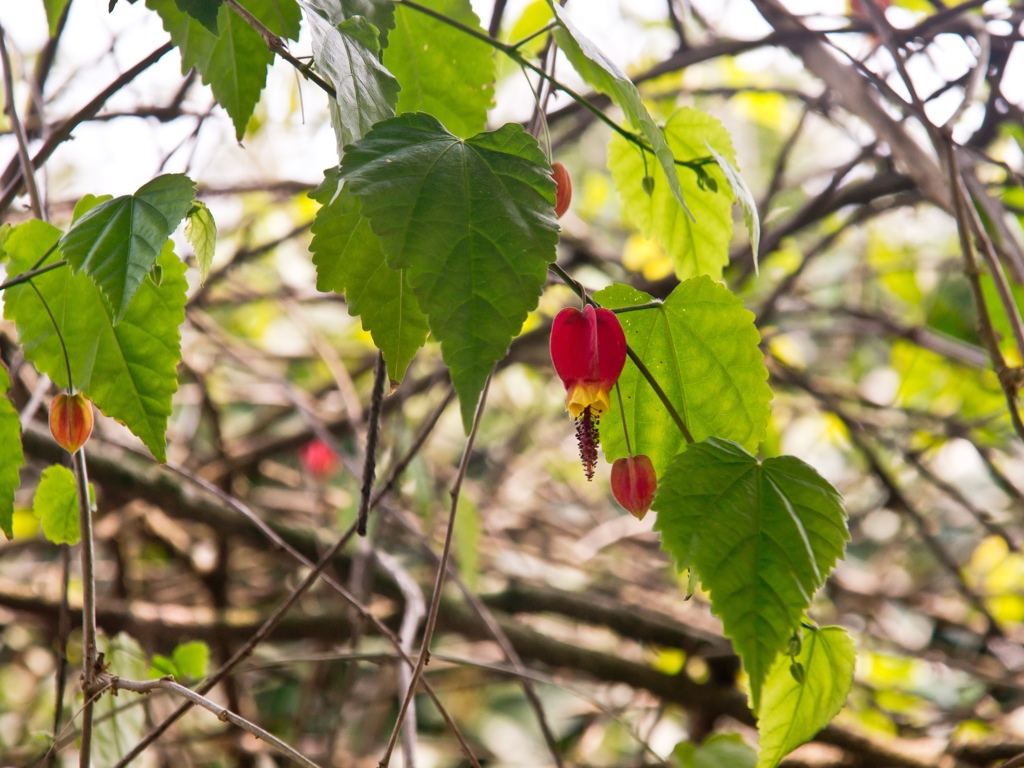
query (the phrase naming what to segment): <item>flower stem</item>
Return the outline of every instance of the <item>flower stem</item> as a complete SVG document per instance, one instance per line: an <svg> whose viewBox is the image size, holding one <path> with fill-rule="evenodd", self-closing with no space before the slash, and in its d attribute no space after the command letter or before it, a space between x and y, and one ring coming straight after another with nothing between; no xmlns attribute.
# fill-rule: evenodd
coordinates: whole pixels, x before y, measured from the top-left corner
<svg viewBox="0 0 1024 768"><path fill-rule="evenodd" d="M80 754L80 768L89 768L90 760L93 705L97 680L97 656L94 548L92 522L92 507L89 495L89 484L84 449L80 449L71 456L76 481L81 533L81 551L83 598L83 662L82 685L85 698L82 726L82 742Z"/></svg>
<svg viewBox="0 0 1024 768"><path fill-rule="evenodd" d="M626 416L623 399L618 381L616 381L615 388L616 394L619 404L623 430L628 456L632 458L633 454L630 442L626 420Z"/></svg>

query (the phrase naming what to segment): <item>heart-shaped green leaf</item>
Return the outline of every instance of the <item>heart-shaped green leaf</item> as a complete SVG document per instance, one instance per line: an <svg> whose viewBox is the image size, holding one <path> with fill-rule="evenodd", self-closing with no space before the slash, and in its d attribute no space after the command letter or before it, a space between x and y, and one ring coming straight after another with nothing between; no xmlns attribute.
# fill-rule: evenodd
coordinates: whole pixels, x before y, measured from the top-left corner
<svg viewBox="0 0 1024 768"><path fill-rule="evenodd" d="M618 314L629 344L645 364L682 417L696 441L713 436L734 440L753 451L764 437L770 413L771 393L753 315L725 286L703 275L680 283L660 306ZM684 438L650 384L629 359L617 384L623 400L633 452L649 455L660 477L670 460L684 448ZM602 419L602 441L609 462L627 455L620 410L616 403ZM611 309L652 303L652 296L618 283L595 294L596 301Z"/></svg>
<svg viewBox="0 0 1024 768"><path fill-rule="evenodd" d="M763 685L774 662L801 621L814 593L822 586L849 539L841 495L811 467L795 457L785 456L759 461L734 442L711 438L690 446L674 459L661 476L653 508L658 512L654 530L661 532L663 548L671 554L679 569L693 568L710 594L712 609L722 620L724 631L732 640L750 678L754 711L760 711Z"/></svg>
<svg viewBox="0 0 1024 768"><path fill-rule="evenodd" d="M804 628L800 652L794 659L785 654L779 654L766 679L758 712L758 728L760 736L760 747L757 768L774 768L794 749L814 737L843 707L853 683L856 654L852 641L844 628L832 626L820 628ZM798 681L790 669L795 662L803 669L803 682Z"/></svg>
<svg viewBox="0 0 1024 768"><path fill-rule="evenodd" d="M75 476L69 469L60 465L52 465L43 471L33 502L33 514L40 520L44 535L51 543L73 545L78 543L81 537L80 519L77 488ZM90 496L95 494L90 485Z"/></svg>
<svg viewBox="0 0 1024 768"><path fill-rule="evenodd" d="M396 26L384 55L384 62L402 86L397 109L399 113L423 111L435 116L451 133L461 137L470 137L485 128L487 113L493 102L495 67L493 48L458 29L410 7L399 5ZM421 4L469 28L483 31L469 0L422 0Z"/></svg>
<svg viewBox="0 0 1024 768"><path fill-rule="evenodd" d="M84 271L98 286L109 303L115 325L122 319L144 279L149 274L173 231L192 207L195 194L195 183L181 173L158 176L138 189L134 195L113 198L92 207L78 219L60 241L61 250L76 272Z"/></svg>
<svg viewBox="0 0 1024 768"><path fill-rule="evenodd" d="M728 247L733 231L731 208L733 200L726 177L715 162L701 167L707 178L703 182L691 169L683 169L678 178L693 218L678 205L663 168L645 159L636 145L617 134L613 134L608 149L608 165L626 213L646 237L657 240L671 258L680 280L704 273L719 280L729 257ZM735 155L729 134L717 119L698 110L683 107L670 117L664 128L668 143L675 156L685 158L709 156L706 141L734 163ZM643 188L643 180L648 174L655 182L650 194Z"/></svg>
<svg viewBox="0 0 1024 768"><path fill-rule="evenodd" d="M390 381L394 387L400 383L410 362L425 341L428 331L427 323L409 283L406 269L394 270L387 265L379 239L371 230L369 221L362 216L360 200L343 186L338 169L329 169L322 184L309 195L322 205L312 226L313 239L310 246L317 271L317 290L344 293L351 315L361 317L363 328L369 332L384 357Z"/></svg>
<svg viewBox="0 0 1024 768"><path fill-rule="evenodd" d="M96 285L85 274L74 274L70 268L58 268L32 278L32 285L20 284L3 291L4 317L15 322L26 357L61 387L69 386L60 339L66 344L74 388L86 394L103 413L123 423L138 436L161 462L165 460L166 429L171 410L171 398L177 387L176 367L181 358L179 327L183 322L187 287L184 263L173 253L171 240L166 242L158 261L164 275L160 287L146 279L139 287L135 297L119 324L114 324L108 307ZM29 270L60 237L60 230L34 219L13 229L6 242L11 276ZM63 258L58 248L42 264L51 264ZM41 295L60 329L60 338L40 299Z"/></svg>
<svg viewBox="0 0 1024 768"><path fill-rule="evenodd" d="M643 102L638 89L626 75L574 26L558 2L548 1L559 23L553 34L559 47L582 78L593 88L607 95L621 108L632 123L637 126L650 145L665 174L668 186L678 203L689 214L677 171L672 149L662 130L653 119Z"/></svg>
<svg viewBox="0 0 1024 768"><path fill-rule="evenodd" d="M364 139L349 148L341 167L347 187L362 200L363 212L381 241L388 265L394 269L409 268L409 280L433 335L438 339L460 401L464 426L468 432L485 380L537 304L549 264L555 257L558 225L553 212L555 186L543 154L534 138L514 124L464 140L449 133L434 117L419 113L399 116L376 126Z"/></svg>
<svg viewBox="0 0 1024 768"><path fill-rule="evenodd" d="M194 67L201 73L203 83L210 86L217 101L227 112L234 124L237 140L241 140L266 82L268 68L275 56L258 32L224 3L218 11L217 22L218 34L214 34L200 22L179 10L175 0L146 0L146 6L160 14L164 27L181 53L183 75ZM297 41L300 27L301 14L296 0L245 0L244 8L276 35Z"/></svg>

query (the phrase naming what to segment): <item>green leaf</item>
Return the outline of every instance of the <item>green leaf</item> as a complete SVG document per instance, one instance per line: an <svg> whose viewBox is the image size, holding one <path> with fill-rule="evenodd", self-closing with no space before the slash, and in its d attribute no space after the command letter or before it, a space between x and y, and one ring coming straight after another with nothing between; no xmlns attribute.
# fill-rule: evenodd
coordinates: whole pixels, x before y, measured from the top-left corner
<svg viewBox="0 0 1024 768"><path fill-rule="evenodd" d="M752 452L765 437L772 398L753 314L726 287L702 275L679 284L660 307L618 314L629 344L646 365L686 423L693 437L698 441L713 436L734 440ZM668 411L637 367L628 359L617 386L622 396L633 450L650 456L659 478L672 458L686 447L683 436L673 423ZM615 403L602 419L601 434L606 458L611 461L627 455L620 410ZM609 308L636 306L653 301L651 296L628 286L616 284L595 294L596 301Z"/></svg>
<svg viewBox="0 0 1024 768"><path fill-rule="evenodd" d="M43 0L47 18L49 35L52 38L56 36L60 19L71 0Z"/></svg>
<svg viewBox="0 0 1024 768"><path fill-rule="evenodd" d="M307 15L312 35L313 53L318 69L335 87L336 103L332 105L332 123L338 136L339 156L342 148L356 141L366 134L374 124L394 115L400 87L394 77L380 62L381 45L378 36L378 31L365 17L357 16L347 19L326 15L311 6Z"/></svg>
<svg viewBox="0 0 1024 768"><path fill-rule="evenodd" d="M117 197L97 205L80 217L60 241L61 249L76 273L83 271L93 279L109 302L115 326L122 319L143 280L151 270L171 234L193 205L196 184L183 174L161 175L141 187L133 195Z"/></svg>
<svg viewBox="0 0 1024 768"><path fill-rule="evenodd" d="M124 694L118 696L108 695L100 696L96 702L92 746L92 764L98 768L115 765L135 746L144 735L147 723L147 714L143 706L127 706ZM146 654L137 641L122 631L110 640L101 634L97 641L111 674L130 680L145 680L148 669Z"/></svg>
<svg viewBox="0 0 1024 768"><path fill-rule="evenodd" d="M199 201L195 201L190 209L184 231L185 236L193 248L200 271L200 282L204 283L209 274L215 252L217 233L216 224L212 215L207 206Z"/></svg>
<svg viewBox="0 0 1024 768"><path fill-rule="evenodd" d="M0 396L0 528L8 539L13 538L13 517L15 492L20 484L20 469L24 464L24 457L21 439L21 432L19 415L12 402L6 397ZM9 373L0 361L0 395L6 394L10 387Z"/></svg>
<svg viewBox="0 0 1024 768"><path fill-rule="evenodd" d="M389 31L395 29L395 3L391 0L339 0L345 18L351 18L355 16L363 16L378 30L381 47L387 48L389 41Z"/></svg>
<svg viewBox="0 0 1024 768"><path fill-rule="evenodd" d="M459 497L454 526L454 550L460 577L470 590L476 591L479 573L481 524L479 506L471 499L464 495Z"/></svg>
<svg viewBox="0 0 1024 768"><path fill-rule="evenodd" d="M485 43L474 39L462 31L409 7L399 5L391 42L384 54L384 63L402 86L397 108L398 113L426 112L436 117L452 134L467 138L485 129L487 113L493 102L495 71L493 49ZM421 0L421 4L461 24L482 32L479 19L472 9L469 0Z"/></svg>
<svg viewBox="0 0 1024 768"><path fill-rule="evenodd" d="M556 42L579 74L590 86L607 95L623 110L632 123L638 127L650 145L665 174L671 192L680 205L689 213L675 165L675 158L663 131L656 123L644 105L637 88L624 73L572 24L558 2L548 1L560 25L554 32Z"/></svg>
<svg viewBox="0 0 1024 768"><path fill-rule="evenodd" d="M708 738L699 746L686 742L678 744L672 753L672 763L679 768L754 768L758 753L737 734L725 733L715 733Z"/></svg>
<svg viewBox="0 0 1024 768"><path fill-rule="evenodd" d="M209 649L205 642L199 641L193 641L180 644L174 649L172 656L173 663L177 671L177 675L186 678L200 679L206 676L209 658Z"/></svg>
<svg viewBox="0 0 1024 768"><path fill-rule="evenodd" d="M791 660L788 655L779 654L766 679L759 710L760 753L756 768L775 768L786 755L815 736L842 709L853 683L856 656L853 644L845 628L834 627L805 628L801 651L796 660L804 670L805 681L799 684L789 670Z"/></svg>
<svg viewBox="0 0 1024 768"><path fill-rule="evenodd" d="M719 187L717 192L706 185L702 188L695 173L685 168L678 179L694 217L678 206L662 167L644 161L643 154L635 145L617 134L613 134L608 151L608 165L626 213L646 237L658 240L673 261L677 275L681 280L703 273L720 280L723 268L728 262L728 246L732 236L731 197L725 186L726 179L713 163L703 168ZM705 142L709 140L726 157L735 158L729 134L715 118L692 108L682 108L671 116L665 126L665 133L670 147L676 156L690 158L708 155ZM647 173L653 177L654 185L650 195L644 188L643 179Z"/></svg>
<svg viewBox="0 0 1024 768"><path fill-rule="evenodd" d="M531 310L535 308L546 277L548 264L555 258L558 224L554 217L555 186L546 160L535 139L513 123L463 141L447 132L434 117L423 114L406 114L382 123L346 152L341 171L348 188L362 200L363 213L380 239L389 267L409 270L409 282L428 321L431 332L439 341L460 401L464 427L469 430L482 388L495 363L502 358Z"/></svg>
<svg viewBox="0 0 1024 768"><path fill-rule="evenodd" d="M80 522L77 487L74 474L64 466L52 465L43 471L33 502L33 513L41 522L45 537L54 544L65 544L74 545L80 541ZM95 493L90 484L90 496L94 497Z"/></svg>
<svg viewBox="0 0 1024 768"><path fill-rule="evenodd" d="M214 35L218 35L217 15L223 0L175 0L175 4L180 11L188 15L200 23Z"/></svg>
<svg viewBox="0 0 1024 768"><path fill-rule="evenodd" d="M201 74L203 83L211 86L215 98L228 113L234 123L237 140L241 140L266 82L267 68L273 61L274 55L259 34L225 4L221 5L217 18L218 35L213 34L199 22L179 10L174 0L146 0L147 7L159 13L166 31L181 53L183 75L195 66ZM297 41L302 14L295 0L245 0L246 9L276 35Z"/></svg>
<svg viewBox="0 0 1024 768"><path fill-rule="evenodd" d="M46 302L56 321L67 347L75 389L84 392L103 413L123 423L144 442L158 460L165 461L165 435L173 394L177 388L176 367L181 358L179 327L183 322L186 293L185 267L168 241L158 261L165 273L161 287L145 280L120 323L114 326L108 308L95 284L86 276L61 267L36 277L31 281ZM50 318L32 287L24 283L4 290L4 317L15 322L25 356L62 388L69 386L60 342ZM45 222L29 221L15 228L5 244L12 258L9 271L12 276L30 269L48 248L57 242L61 232ZM63 256L58 249L43 264L58 261Z"/></svg>
<svg viewBox="0 0 1024 768"><path fill-rule="evenodd" d="M177 667L172 659L166 656L159 654L154 654L151 660L151 665L148 674L149 678L160 678L169 675L177 677L178 673Z"/></svg>
<svg viewBox="0 0 1024 768"><path fill-rule="evenodd" d="M735 198L741 207L751 246L755 274L759 273L760 222L757 204L752 192L743 177L728 158L713 147L707 139L705 145L720 167L728 182Z"/></svg>
<svg viewBox="0 0 1024 768"><path fill-rule="evenodd" d="M713 438L687 447L659 478L659 486L653 507L658 513L654 529L661 533L663 548L671 554L679 569L694 568L710 595L712 611L722 619L725 634L731 638L750 678L754 711L760 711L763 685L778 654L785 648L817 589L821 587L849 539L841 495L811 467L795 457L785 456L759 461L734 442Z"/></svg>
<svg viewBox="0 0 1024 768"><path fill-rule="evenodd" d="M98 195L89 194L87 193L74 205L72 220L73 225L86 213L94 208L98 205L113 199L113 196L108 194Z"/></svg>
<svg viewBox="0 0 1024 768"><path fill-rule="evenodd" d="M342 186L339 168L325 171L325 181L309 195L321 204L312 227L313 238L310 246L317 271L317 290L344 293L352 316L360 316L363 328L369 332L378 348L382 351L392 387L400 383L411 360L425 342L428 331L427 321L410 286L407 269L394 270L387 265L379 239L370 228L370 222L362 216L360 199Z"/></svg>

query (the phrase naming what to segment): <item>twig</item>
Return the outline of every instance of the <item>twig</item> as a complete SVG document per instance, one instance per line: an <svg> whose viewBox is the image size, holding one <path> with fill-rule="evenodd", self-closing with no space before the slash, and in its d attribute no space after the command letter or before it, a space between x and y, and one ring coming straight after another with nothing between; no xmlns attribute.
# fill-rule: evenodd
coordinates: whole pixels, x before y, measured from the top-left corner
<svg viewBox="0 0 1024 768"><path fill-rule="evenodd" d="M111 676L104 676L103 682L108 686L112 695L116 695L119 689L141 694L148 694L157 690L166 690L186 699L191 704L202 707L217 716L220 721L230 723L248 732L300 765L310 768L319 768L318 765L272 734L228 709L224 708L194 691L174 681L174 677L169 675L159 679L146 681L137 681Z"/></svg>
<svg viewBox="0 0 1024 768"><path fill-rule="evenodd" d="M1013 426L1020 439L1024 441L1024 425L1016 403L1018 388L1008 375L1008 368L999 346L998 338L989 313L980 281L980 275L970 234L977 213L969 203L969 198L963 187L961 175L958 170L954 148L950 139L945 146L952 200L961 250L965 265L964 269L978 314L979 332L988 352L1004 394ZM1019 315L1014 304L1013 309L1019 323ZM972 218L967 208L975 214ZM983 226L980 234L984 235ZM997 270L1001 277L1001 270Z"/></svg>
<svg viewBox="0 0 1024 768"><path fill-rule="evenodd" d="M134 80L139 74L152 65L174 48L173 43L167 42L134 66L122 74L75 114L65 120L50 133L32 159L32 167L39 168L51 155L59 145L71 138L74 129L81 123L93 117L103 107L113 94ZM23 177L20 167L12 170L13 160L1 178L11 177L11 180L0 196L0 214L5 212L18 192Z"/></svg>
<svg viewBox="0 0 1024 768"><path fill-rule="evenodd" d="M61 730L61 723L63 711L68 663L67 654L67 642L70 631L70 610L68 600L68 590L70 574L70 546L63 543L60 548L61 552L61 597L58 620L58 660L55 685L55 702L53 726L53 744L57 743ZM52 767L56 758L56 750L49 750L46 755L45 762L47 767Z"/></svg>
<svg viewBox="0 0 1024 768"><path fill-rule="evenodd" d="M62 259L56 262L19 274L0 284L0 292L28 281L37 276L53 270L67 265L67 261Z"/></svg>
<svg viewBox="0 0 1024 768"><path fill-rule="evenodd" d="M421 650L409 682L409 687L401 706L384 754L379 764L383 768L388 765L404 720L425 666L428 661L430 645L436 625L441 601L441 596L450 556L459 497L486 402L488 392L493 375L493 371L488 376L477 404L472 427L466 442L455 480L450 492L451 500L448 523L439 567L437 571L431 603L423 638Z"/></svg>
<svg viewBox="0 0 1024 768"><path fill-rule="evenodd" d="M0 23L0 59L2 59L4 83L6 94L6 111L11 121L12 128L17 142L17 153L22 169L22 174L25 181L33 216L38 219L43 219L43 215L38 188L36 183L34 170L28 149L28 139L16 109L13 77L10 59L5 42L6 32Z"/></svg>
<svg viewBox="0 0 1024 768"><path fill-rule="evenodd" d="M1023 753L995 767L998 768L1021 768L1024 764L1024 753Z"/></svg>
<svg viewBox="0 0 1024 768"><path fill-rule="evenodd" d="M410 655L420 625L426 613L426 605L422 591L415 580L396 558L382 551L374 552L375 561L394 579L406 600L399 632L402 650ZM404 768L415 768L416 720L415 699L409 705L403 725L403 738L402 743ZM399 681L399 704L412 688L412 676L410 668L405 663L399 663L397 669Z"/></svg>
<svg viewBox="0 0 1024 768"><path fill-rule="evenodd" d="M375 369L370 411L368 417L366 444L360 501L357 519L357 533L361 536L366 536L371 497L376 471L376 457L381 421L381 408L383 399L384 385L388 375L382 352L378 352Z"/></svg>
<svg viewBox="0 0 1024 768"><path fill-rule="evenodd" d="M86 700L83 712L80 758L80 768L89 768L91 747L93 704L95 696L98 692L97 679L96 598L94 538L92 524L92 506L89 494L89 484L84 449L81 448L72 455L72 461L76 483L81 533L81 550L83 605L83 662L82 685Z"/></svg>
<svg viewBox="0 0 1024 768"><path fill-rule="evenodd" d="M408 665L412 666L413 660L402 649L399 639L376 617L339 583L323 572L355 533L355 525L351 526L315 565L276 533L246 505L217 487L182 468L168 463L166 467L187 480L198 485L245 516L273 543L312 570L248 641L209 678L198 689L200 693L206 693L252 652L273 630L297 601L318 579L322 579L354 608L363 620L368 621L387 639L391 642ZM159 737L192 706L187 701L157 726L113 768L124 768ZM473 766L479 768L479 764L458 727L429 684L424 680L423 686ZM397 470L390 478L371 505L376 505L380 494L390 489L397 475ZM418 450L423 442L416 442L413 449ZM400 462L396 467L404 468L407 463Z"/></svg>

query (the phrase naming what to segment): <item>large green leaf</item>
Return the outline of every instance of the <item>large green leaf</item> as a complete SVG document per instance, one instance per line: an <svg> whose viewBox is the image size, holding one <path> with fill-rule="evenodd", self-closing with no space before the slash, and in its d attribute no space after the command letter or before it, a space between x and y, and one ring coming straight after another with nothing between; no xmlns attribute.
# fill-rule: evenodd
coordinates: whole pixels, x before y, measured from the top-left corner
<svg viewBox="0 0 1024 768"><path fill-rule="evenodd" d="M339 168L325 171L325 181L309 195L321 204L312 227L313 238L310 246L317 271L317 290L344 293L352 316L360 316L363 328L369 332L378 348L382 351L392 385L400 383L410 362L425 341L428 331L427 323L409 283L407 269L394 270L387 265L379 239L370 228L370 222L362 216L360 199L342 186Z"/></svg>
<svg viewBox="0 0 1024 768"><path fill-rule="evenodd" d="M795 457L785 456L759 461L737 444L714 437L687 447L659 478L659 486L653 507L658 514L654 529L661 533L663 548L670 553L680 569L693 568L710 595L712 611L722 619L725 634L731 638L750 678L754 711L760 711L763 684L777 656L786 646L817 589L821 587L849 539L841 495L811 467Z"/></svg>
<svg viewBox="0 0 1024 768"><path fill-rule="evenodd" d="M673 751L672 762L678 768L754 768L758 755L739 735L730 733L714 733L699 746L689 742L679 743Z"/></svg>
<svg viewBox="0 0 1024 768"><path fill-rule="evenodd" d="M109 302L115 326L121 320L141 284L151 270L171 234L192 207L195 194L195 184L184 174L170 174L157 177L138 189L135 194L111 199L93 207L76 221L60 241L61 250L76 272L83 271L93 279Z"/></svg>
<svg viewBox="0 0 1024 768"><path fill-rule="evenodd" d="M57 333L35 290L44 298L66 344L75 389L84 392L103 413L127 425L162 462L165 458L165 430L171 410L171 398L177 387L176 367L181 357L179 327L183 321L186 292L185 267L167 242L157 262L164 273L160 287L146 279L119 324L114 325L108 308L97 287L85 274L74 274L70 268L55 269L32 279L32 285L24 284L4 290L4 318L14 321L26 356L61 387L68 387L65 364ZM14 228L6 242L11 276L27 270L59 239L60 231L48 224L33 220ZM63 256L57 249L44 263L56 262Z"/></svg>
<svg viewBox="0 0 1024 768"><path fill-rule="evenodd" d="M363 15L345 19L340 3L335 0L314 0L307 15L312 35L313 53L318 69L335 87L336 104L332 106L332 118L338 138L339 149L359 139L376 123L394 115L400 87L394 77L380 62L381 46L377 29Z"/></svg>
<svg viewBox="0 0 1024 768"><path fill-rule="evenodd" d="M642 153L636 146L618 134L613 134L608 150L608 165L627 214L646 237L658 240L672 259L680 280L705 273L718 280L728 260L728 247L733 231L731 211L732 197L726 177L715 162L703 167L708 178L714 180L716 189L705 183L702 189L694 172L685 169L678 178L693 218L677 204L662 167L648 161L645 165ZM735 163L735 153L728 133L717 119L698 110L683 107L670 117L664 129L670 148L676 156L686 158L708 156L705 140L731 162ZM655 179L651 195L643 187L645 173Z"/></svg>
<svg viewBox="0 0 1024 768"><path fill-rule="evenodd" d="M515 124L463 140L449 133L434 117L423 114L406 114L380 124L347 152L341 167L348 188L361 199L364 213L382 244L388 265L394 269L409 268L409 280L432 333L439 341L460 401L464 425L468 431L485 379L519 331L528 313L536 307L549 264L555 257L558 225L553 213L555 186L538 142Z"/></svg>
<svg viewBox="0 0 1024 768"><path fill-rule="evenodd" d="M52 465L43 471L33 500L33 514L40 520L45 537L54 544L77 544L81 536L78 494L75 476L69 469L60 465ZM90 485L90 497L95 494Z"/></svg>
<svg viewBox="0 0 1024 768"><path fill-rule="evenodd" d="M402 86L397 109L399 113L423 111L435 116L452 133L461 137L469 137L485 128L487 112L492 104L495 67L492 47L419 11L399 5L396 26L384 55L384 62ZM480 23L468 0L422 0L421 4L472 29L480 29Z"/></svg>
<svg viewBox="0 0 1024 768"><path fill-rule="evenodd" d="M203 24L180 11L173 0L146 0L147 6L159 14L165 29L181 53L183 74L194 67L201 73L204 84L210 85L215 98L228 113L234 124L237 138L241 140L266 82L267 69L275 57L259 34L225 4L221 5L217 17L218 35L212 34ZM246 0L244 7L273 33L294 40L298 38L301 16L296 0Z"/></svg>
<svg viewBox="0 0 1024 768"><path fill-rule="evenodd" d="M722 285L703 275L680 283L659 307L618 314L629 344L642 360L685 421L695 440L713 436L734 440L752 452L765 435L772 397L753 315L743 307L742 301ZM683 448L684 438L671 419L668 411L636 366L628 359L619 381L633 452L648 454L660 476L671 459ZM627 455L620 410L615 404L602 419L602 440L606 456L610 461ZM609 308L636 306L653 301L649 295L619 283L595 294L596 301Z"/></svg>
<svg viewBox="0 0 1024 768"><path fill-rule="evenodd" d="M683 209L687 208L676 167L672 150L662 130L654 120L643 103L638 89L627 76L573 25L558 2L548 1L560 25L554 32L556 42L582 78L593 88L609 96L625 113L631 122L638 127L652 149L663 171L670 190Z"/></svg>
<svg viewBox="0 0 1024 768"><path fill-rule="evenodd" d="M794 660L802 668L802 683L791 670L794 661L789 655L779 654L766 679L758 715L759 719L760 747L757 768L775 768L788 753L812 738L841 710L852 686L856 656L853 644L845 628L834 627L805 628L800 652Z"/></svg>
<svg viewBox="0 0 1024 768"><path fill-rule="evenodd" d="M13 536L13 523L14 495L20 483L20 469L24 463L19 416L11 401L4 397L10 386L10 378L6 369L0 361L0 528L8 539Z"/></svg>

